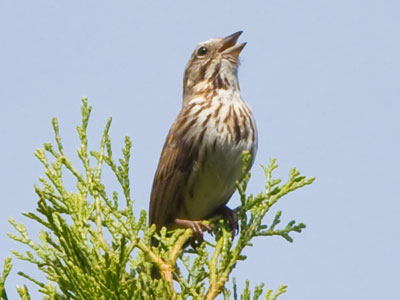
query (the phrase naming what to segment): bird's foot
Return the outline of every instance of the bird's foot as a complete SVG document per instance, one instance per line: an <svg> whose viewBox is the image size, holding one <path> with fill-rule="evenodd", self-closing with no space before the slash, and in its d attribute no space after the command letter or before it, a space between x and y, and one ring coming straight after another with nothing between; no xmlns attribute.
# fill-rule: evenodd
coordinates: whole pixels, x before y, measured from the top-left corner
<svg viewBox="0 0 400 300"><path fill-rule="evenodd" d="M219 207L216 213L219 214L221 214L228 222L233 237L237 235L239 230L238 220L237 219L234 213L234 211L225 205Z"/></svg>
<svg viewBox="0 0 400 300"><path fill-rule="evenodd" d="M208 225L206 224L202 221L189 220L181 219L175 219L174 222L178 227L182 228L190 228L194 233L195 240L199 243L203 242L204 238L203 237L203 232L208 231L206 232L211 232L212 228ZM191 245L194 246L199 246L197 245Z"/></svg>

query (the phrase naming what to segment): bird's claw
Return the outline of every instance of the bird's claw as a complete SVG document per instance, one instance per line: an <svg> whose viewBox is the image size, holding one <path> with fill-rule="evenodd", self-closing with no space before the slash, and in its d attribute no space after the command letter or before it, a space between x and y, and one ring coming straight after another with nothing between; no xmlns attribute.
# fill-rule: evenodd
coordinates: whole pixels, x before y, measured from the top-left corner
<svg viewBox="0 0 400 300"><path fill-rule="evenodd" d="M195 236L197 240L203 241L203 232L208 231L206 232L211 232L212 229L210 225L205 224L203 221L196 220L191 220L175 219L175 224L179 226L180 227L184 227L189 228L193 231Z"/></svg>
<svg viewBox="0 0 400 300"><path fill-rule="evenodd" d="M239 231L239 228L238 221L232 209L224 205L225 206L221 206L218 210L218 214L219 212L228 222L229 226L231 230L232 236L233 237L237 235Z"/></svg>
<svg viewBox="0 0 400 300"><path fill-rule="evenodd" d="M194 239L191 239L190 243L193 248L197 248L204 240L203 236L203 232L208 231L206 232L210 232L212 231L212 227L211 226L206 224L202 221L196 220L197 221L191 220L175 219L175 224L179 226L177 227L182 227L189 228L193 231L194 235Z"/></svg>

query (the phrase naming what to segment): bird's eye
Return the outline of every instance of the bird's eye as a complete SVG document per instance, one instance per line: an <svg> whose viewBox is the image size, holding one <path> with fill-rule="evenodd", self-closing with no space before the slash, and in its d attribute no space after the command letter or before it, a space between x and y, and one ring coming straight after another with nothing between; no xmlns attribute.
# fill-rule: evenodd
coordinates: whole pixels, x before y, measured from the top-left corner
<svg viewBox="0 0 400 300"><path fill-rule="evenodd" d="M205 47L203 46L199 48L197 52L197 55L200 56L204 56L208 53L208 49Z"/></svg>

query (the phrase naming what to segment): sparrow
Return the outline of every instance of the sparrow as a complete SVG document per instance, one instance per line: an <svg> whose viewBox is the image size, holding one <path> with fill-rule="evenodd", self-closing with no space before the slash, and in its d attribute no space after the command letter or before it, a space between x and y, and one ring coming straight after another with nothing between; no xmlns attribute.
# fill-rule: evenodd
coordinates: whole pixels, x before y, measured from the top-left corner
<svg viewBox="0 0 400 300"><path fill-rule="evenodd" d="M236 188L236 181L243 177L242 162L242 153L247 150L252 157L250 169L257 151L257 130L252 112L241 96L238 75L239 55L247 43L236 44L242 30L225 37L209 39L197 45L186 66L183 81L183 96L182 107L167 136L153 181L149 207L149 225L155 224L158 230L165 226L169 229L184 228L191 228L197 236L202 237L203 231L210 231L210 227L201 221L222 213L236 232L237 226L232 211L226 206Z"/></svg>

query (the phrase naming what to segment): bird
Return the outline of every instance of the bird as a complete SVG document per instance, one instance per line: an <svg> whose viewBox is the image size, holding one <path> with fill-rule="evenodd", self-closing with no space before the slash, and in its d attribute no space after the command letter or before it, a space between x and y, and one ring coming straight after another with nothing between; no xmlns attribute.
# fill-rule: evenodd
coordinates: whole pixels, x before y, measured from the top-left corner
<svg viewBox="0 0 400 300"><path fill-rule="evenodd" d="M212 38L197 45L186 66L183 81L183 99L181 109L166 138L152 185L149 208L149 225L155 224L158 231L164 226L170 230L178 228L190 228L199 239L203 239L203 232L212 230L204 221L218 214L222 214L231 224L233 231L238 230L232 210L227 207L227 203L236 189L236 182L243 177L242 154L245 150L251 154L250 169L256 155L258 141L256 124L251 110L241 97L238 77L239 55L247 43L236 44L243 31L239 31L223 38Z"/></svg>

